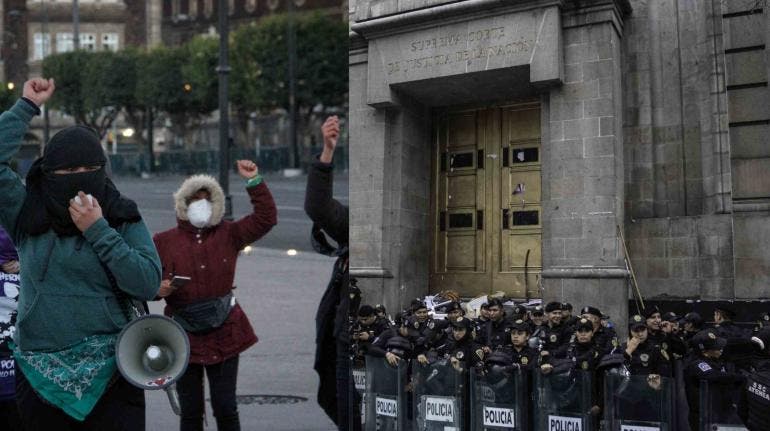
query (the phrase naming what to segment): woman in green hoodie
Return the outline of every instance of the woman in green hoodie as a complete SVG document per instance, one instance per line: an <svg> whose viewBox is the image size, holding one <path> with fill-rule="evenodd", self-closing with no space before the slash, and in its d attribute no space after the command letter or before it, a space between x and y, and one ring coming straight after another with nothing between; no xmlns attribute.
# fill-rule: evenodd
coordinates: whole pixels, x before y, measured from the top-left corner
<svg viewBox="0 0 770 431"><path fill-rule="evenodd" d="M33 79L24 83L22 99L0 116L0 192L5 202L0 208L0 222L18 246L21 274L14 352L16 362L17 402L26 430L84 430L89 429L144 430L144 391L129 385L117 371L114 346L117 335L128 320L127 299L150 300L156 296L161 276L159 258L148 230L142 221L135 203L122 197L105 173L106 159L97 134L91 129L81 126L68 127L57 133L46 145L43 156L32 165L24 183L10 167L10 161L19 149L29 122L54 92L54 80Z"/></svg>

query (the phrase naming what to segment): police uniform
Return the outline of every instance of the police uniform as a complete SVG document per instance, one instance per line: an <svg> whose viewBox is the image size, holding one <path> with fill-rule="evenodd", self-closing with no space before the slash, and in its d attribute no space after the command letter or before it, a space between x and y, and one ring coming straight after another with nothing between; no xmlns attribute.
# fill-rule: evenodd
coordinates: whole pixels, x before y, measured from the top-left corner
<svg viewBox="0 0 770 431"><path fill-rule="evenodd" d="M475 367L482 367L484 358L483 346L473 340L472 333L473 326L471 320L464 317L460 317L456 320L450 322L451 327L465 329L466 333L460 340L456 340L453 336L448 338L445 343L435 348L435 351L438 357L453 358L461 362L466 370Z"/></svg>
<svg viewBox="0 0 770 431"><path fill-rule="evenodd" d="M607 354L620 345L617 334L613 328L600 325L594 332L593 342L598 349L600 356ZM581 311L581 316L586 314L595 316L601 320L602 315L599 309L591 306L586 306Z"/></svg>
<svg viewBox="0 0 770 431"><path fill-rule="evenodd" d="M503 318L498 321L489 320L482 326L477 334L478 340L479 343L494 350L511 345L510 336L510 322Z"/></svg>
<svg viewBox="0 0 770 431"><path fill-rule="evenodd" d="M765 326L757 332L756 337L764 344L764 348L761 353L762 357L757 358L754 368L754 372L748 376L747 383L745 387L745 394L747 402L747 417L746 426L751 431L765 430L770 422L770 327Z"/></svg>
<svg viewBox="0 0 770 431"><path fill-rule="evenodd" d="M517 348L511 344L498 350L507 356L508 360L507 365L512 365L517 368L528 370L537 365L539 355L538 351L527 344L521 348ZM510 331L523 331L530 335L530 331L528 323L520 319L519 319L510 324Z"/></svg>
<svg viewBox="0 0 770 431"><path fill-rule="evenodd" d="M686 394L690 409L690 425L697 427L700 421L700 387L703 381L707 382L710 386L708 405L710 415L714 422L735 423L730 421L738 420L734 405L740 390L739 385L743 382L744 378L735 372L734 366L730 363L719 358L707 357L702 353L711 350L722 350L726 344L726 340L718 335L714 329L700 331L693 339L693 344L697 351L686 364L685 373Z"/></svg>
<svg viewBox="0 0 770 431"><path fill-rule="evenodd" d="M718 324L714 325L714 329L717 336L728 340L736 338L744 338L748 336L748 333L738 326L732 320L736 314L734 310L728 306L719 306L714 310L719 312L726 320Z"/></svg>
<svg viewBox="0 0 770 431"><path fill-rule="evenodd" d="M543 343L542 346L542 350L547 352L551 355L561 356L571 340L573 333L566 325L562 324L555 325L549 320L547 324L544 326L541 338ZM545 311L548 312L556 311L561 309L561 304L557 302L551 302L546 307Z"/></svg>
<svg viewBox="0 0 770 431"><path fill-rule="evenodd" d="M648 339L638 345L636 349L629 355L626 351L628 344L627 342L623 343L621 348L626 361L625 365L629 370L632 375L642 375L657 374L670 377L671 371L668 353L658 345ZM646 328L645 319L639 315L633 315L629 321L629 331L636 328Z"/></svg>

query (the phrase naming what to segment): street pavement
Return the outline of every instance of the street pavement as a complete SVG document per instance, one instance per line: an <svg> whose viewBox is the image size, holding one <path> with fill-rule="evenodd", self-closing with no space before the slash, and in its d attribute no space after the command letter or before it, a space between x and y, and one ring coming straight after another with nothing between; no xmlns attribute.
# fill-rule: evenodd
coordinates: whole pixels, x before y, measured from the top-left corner
<svg viewBox="0 0 770 431"><path fill-rule="evenodd" d="M236 269L235 296L248 316L259 338L257 344L241 354L237 389L242 430L307 431L330 431L336 428L315 402L318 378L312 368L315 348L314 340L315 334L314 318L315 310L331 273L333 259L314 253L308 243L311 224L304 213L303 205L306 176L288 179L269 175L266 179L279 208L278 224L266 237L256 243L249 254L241 253ZM162 176L149 179L121 177L114 179L119 191L136 201L149 228L154 233L173 227L175 222L171 195L185 178L179 176ZM178 429L178 418L171 410L165 393L161 391L146 391L147 431ZM242 179L232 176L230 185L233 198L233 211L236 218L245 215L250 209ZM347 178L341 176L335 185L335 197L347 205ZM207 430L216 430L216 422L207 401ZM151 313L162 313L163 301L150 303ZM295 256L287 253L288 249L298 250Z"/></svg>

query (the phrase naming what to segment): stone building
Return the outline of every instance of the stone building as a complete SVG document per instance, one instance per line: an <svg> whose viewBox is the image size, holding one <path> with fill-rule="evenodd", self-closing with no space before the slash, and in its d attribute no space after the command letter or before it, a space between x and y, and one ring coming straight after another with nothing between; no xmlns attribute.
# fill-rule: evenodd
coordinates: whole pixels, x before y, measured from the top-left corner
<svg viewBox="0 0 770 431"><path fill-rule="evenodd" d="M768 102L767 5L764 0L461 0L359 0L350 3L351 269L369 302L383 302L393 310L408 303L409 299L451 288L468 297L503 290L511 297L569 301L577 306L593 303L622 323L632 297L622 238L626 243L641 294L647 300L755 300L770 297L770 253L764 245L770 241L770 110Z"/></svg>
<svg viewBox="0 0 770 431"><path fill-rule="evenodd" d="M165 45L178 45L185 42L197 34L210 33L215 33L218 25L218 0L164 0L162 14L162 35ZM253 22L263 16L275 13L287 12L290 5L287 0L228 0L229 20L233 28L243 24ZM344 8L339 0L293 0L294 11L300 12L312 10L320 10L333 16L339 16L342 20Z"/></svg>
<svg viewBox="0 0 770 431"><path fill-rule="evenodd" d="M0 3L2 40L3 81L22 83L30 76L37 76L41 73L42 59L50 54L74 50L73 0L5 0ZM160 43L161 5L160 0L143 1L133 0L78 0L79 24L78 28L80 49L89 50L118 50L128 46L145 46Z"/></svg>

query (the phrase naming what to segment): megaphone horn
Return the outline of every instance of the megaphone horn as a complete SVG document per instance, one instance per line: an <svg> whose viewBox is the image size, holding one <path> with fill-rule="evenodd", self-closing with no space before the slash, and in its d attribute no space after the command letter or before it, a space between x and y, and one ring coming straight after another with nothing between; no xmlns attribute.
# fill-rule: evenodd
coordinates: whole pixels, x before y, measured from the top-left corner
<svg viewBox="0 0 770 431"><path fill-rule="evenodd" d="M116 360L119 372L129 382L135 386L145 390L153 390L164 389L167 393L172 409L176 414L180 414L179 398L176 392L175 383L184 373L188 365L190 354L189 340L185 331L178 323L167 317L160 315L144 315L129 322L123 329L119 335L116 343Z"/></svg>

